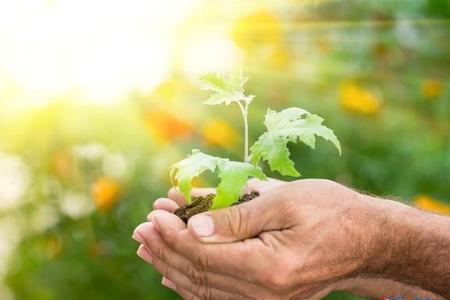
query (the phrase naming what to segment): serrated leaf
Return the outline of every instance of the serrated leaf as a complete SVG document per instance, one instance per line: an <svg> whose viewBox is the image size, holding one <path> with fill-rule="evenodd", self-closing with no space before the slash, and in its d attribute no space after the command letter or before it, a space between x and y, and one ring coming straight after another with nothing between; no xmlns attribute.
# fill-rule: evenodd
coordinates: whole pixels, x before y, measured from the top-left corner
<svg viewBox="0 0 450 300"><path fill-rule="evenodd" d="M214 73L211 73L200 76L201 87L206 90L214 92L204 103L210 105L216 105L223 104L228 105L233 102L240 101L246 101L250 102L253 98L253 96L246 96L244 93L244 85L248 79L247 77L243 76L242 72L235 72L230 75L226 76Z"/></svg>
<svg viewBox="0 0 450 300"><path fill-rule="evenodd" d="M202 173L208 170L214 172L217 166L222 163L222 159L205 154L194 148L191 155L184 159L174 164L170 168L170 176L173 181L174 178L177 182L180 190L185 197L187 203L191 203L191 196L192 184L191 186L192 179L198 176Z"/></svg>
<svg viewBox="0 0 450 300"><path fill-rule="evenodd" d="M260 168L251 164L247 163L228 161L220 167L218 176L220 177L221 181L217 188L217 193L213 201L212 209L222 208L227 207L234 203L241 195L243 187L246 183L249 177L255 177L264 180L266 177Z"/></svg>
<svg viewBox="0 0 450 300"><path fill-rule="evenodd" d="M191 203L191 193L192 187L191 183L193 178L208 170L213 172L217 171L218 176L221 180L217 189L217 194L213 201L213 209L228 206L235 202L239 197L243 187L247 181L249 177L254 177L265 180L265 176L260 168L252 164L232 161L224 158L214 157L203 153L198 150L193 150L191 155L170 167L170 176L177 181L179 188L185 197L187 203Z"/></svg>
<svg viewBox="0 0 450 300"><path fill-rule="evenodd" d="M319 136L333 143L341 154L341 149L340 144L337 138L331 130L322 124L323 120L322 118L305 110L296 107L283 110L280 112L276 112L269 109L266 114L264 123L267 128L267 130L250 149L252 154L251 160L253 164L257 164L261 160L267 161L272 171L277 171L283 175L296 176L300 175L294 166L294 162L290 158L290 153L287 144L290 142L296 142L300 141L314 149L315 145L316 136Z"/></svg>

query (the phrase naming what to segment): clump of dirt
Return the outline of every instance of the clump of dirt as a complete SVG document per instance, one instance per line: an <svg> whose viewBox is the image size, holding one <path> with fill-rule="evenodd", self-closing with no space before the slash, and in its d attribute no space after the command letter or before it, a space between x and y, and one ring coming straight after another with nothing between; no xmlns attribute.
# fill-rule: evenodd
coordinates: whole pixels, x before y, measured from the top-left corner
<svg viewBox="0 0 450 300"><path fill-rule="evenodd" d="M259 192L253 191L252 192L243 194L238 200L238 201L232 204L232 206L239 205L239 204L247 202L259 196L260 196Z"/></svg>
<svg viewBox="0 0 450 300"><path fill-rule="evenodd" d="M181 218L186 224L190 218L195 215L207 211L211 208L215 194L211 193L204 196L192 197L192 203L180 207L173 213ZM259 196L259 192L253 191L252 192L243 194L236 202L232 204L234 206L251 200Z"/></svg>

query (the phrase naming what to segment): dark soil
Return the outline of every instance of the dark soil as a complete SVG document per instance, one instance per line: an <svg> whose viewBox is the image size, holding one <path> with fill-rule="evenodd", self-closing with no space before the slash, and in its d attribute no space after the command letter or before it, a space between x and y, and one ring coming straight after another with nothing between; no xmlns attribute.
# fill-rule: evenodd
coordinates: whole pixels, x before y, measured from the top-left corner
<svg viewBox="0 0 450 300"><path fill-rule="evenodd" d="M215 194L210 193L205 196L193 197L192 196L192 200L191 204L185 205L175 210L174 214L181 218L185 223L193 216L200 213L208 211L211 208ZM242 195L237 202L236 202L231 205L238 205L245 202L249 201L259 196L259 193L255 191L248 193Z"/></svg>

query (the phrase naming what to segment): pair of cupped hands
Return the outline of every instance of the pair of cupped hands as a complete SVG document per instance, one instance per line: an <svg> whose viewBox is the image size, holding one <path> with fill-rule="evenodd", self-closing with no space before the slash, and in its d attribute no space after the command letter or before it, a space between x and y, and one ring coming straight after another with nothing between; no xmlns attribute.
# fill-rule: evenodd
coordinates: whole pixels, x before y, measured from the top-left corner
<svg viewBox="0 0 450 300"><path fill-rule="evenodd" d="M140 243L137 254L163 275L162 284L178 293L182 297L189 300L208 299L319 299L334 290L347 290L374 297L380 297L381 287L387 289L389 285L395 287L396 283L381 279L362 278L383 246L375 238L379 223L370 213L374 207L365 196L332 181L316 179L306 179L288 183L271 179L264 181L252 179L247 183L246 192L257 191L260 196L248 202L235 206L203 213L192 217L187 225L172 212L185 203L185 199L176 188L170 190L167 198L160 198L154 202L154 209L147 217L148 221L139 225L133 233L133 238ZM212 193L214 189L194 189L192 195L197 196Z"/></svg>

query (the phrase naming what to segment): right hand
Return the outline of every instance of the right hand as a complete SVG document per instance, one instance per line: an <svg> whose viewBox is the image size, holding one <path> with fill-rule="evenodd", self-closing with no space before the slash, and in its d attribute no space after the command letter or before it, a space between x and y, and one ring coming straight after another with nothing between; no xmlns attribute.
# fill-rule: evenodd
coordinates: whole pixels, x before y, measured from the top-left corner
<svg viewBox="0 0 450 300"><path fill-rule="evenodd" d="M364 208L365 202L357 193L331 181L323 180L302 180L291 183L271 180L267 182L253 180L247 185L247 190L260 192L260 198L231 208L208 212L192 218L188 226L190 234L203 244L229 244L232 250L234 243L248 240L252 255L240 267L240 273L226 274L229 282L231 277L237 275L235 283L226 290L223 280L219 285L224 294L214 294L218 286L208 286L197 288L197 290L208 290L210 295L215 295L214 299L223 299L227 295L233 295L238 290L241 297L231 296L237 299L248 299L255 296L262 299L319 298L334 290L356 290L354 282L369 283L370 279L357 279L353 274L363 267L370 248L370 240L365 239L370 226L358 218L366 212ZM168 199L158 199L154 205L155 209L171 212L184 203L184 197L176 190L170 190ZM202 225L198 217L206 217L213 219L214 229L210 235L202 236L196 228L196 223ZM175 277L162 281L182 295L193 292L186 290L186 283ZM186 249L178 249L189 259L207 254L201 252L203 247L199 247L192 254ZM164 240L165 231L169 229L177 221L166 217L162 218L173 223L158 226ZM385 280L385 288L390 284L403 289L404 285ZM183 247L178 243L165 239L169 247ZM149 253L162 251L156 249L158 245L149 245ZM201 189L194 192L203 194L213 192L211 189ZM210 266L223 264L211 258ZM238 257L231 257L230 264L242 259ZM158 269L168 271L161 261ZM386 290L376 297L389 295ZM228 273L219 268L215 272ZM158 215L157 210L152 215ZM209 279L204 282L214 282ZM364 225L359 227L354 224Z"/></svg>

